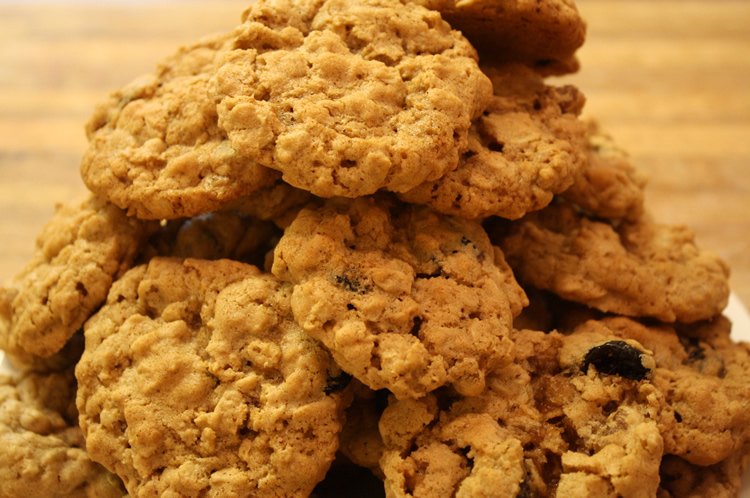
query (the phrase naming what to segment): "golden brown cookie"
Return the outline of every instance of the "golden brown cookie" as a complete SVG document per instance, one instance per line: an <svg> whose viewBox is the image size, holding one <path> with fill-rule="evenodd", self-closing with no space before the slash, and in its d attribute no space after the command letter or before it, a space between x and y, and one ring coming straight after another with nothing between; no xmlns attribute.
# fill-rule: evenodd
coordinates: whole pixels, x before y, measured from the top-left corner
<svg viewBox="0 0 750 498"><path fill-rule="evenodd" d="M305 334L293 321L290 304L291 287L249 265L228 260L210 261L189 259L154 258L148 264L133 268L113 286L105 306L85 324L86 349L75 371L79 384L77 403L90 457L121 476L131 496L212 494L218 496L307 496L323 478L336 453L343 409L339 370L319 343Z"/></svg>
<svg viewBox="0 0 750 498"><path fill-rule="evenodd" d="M368 195L380 189L403 192L427 180L434 180L457 166L459 153L466 148L469 125L485 108L491 95L491 83L477 65L475 50L466 39L441 19L440 14L415 4L392 0L261 1L249 9L244 23L234 36L233 49L223 55L212 84L221 128L226 131L234 149L242 156L282 172L285 182L323 197Z"/></svg>
<svg viewBox="0 0 750 498"><path fill-rule="evenodd" d="M6 331L0 330L0 347L12 355L25 356L29 354L46 357L58 352L105 299L111 283L130 267L150 232L156 229L158 225L128 217L121 209L104 200L91 196L80 202L72 202L60 206L38 236L35 251L30 262L0 295L0 316L5 315L8 319Z"/></svg>
<svg viewBox="0 0 750 498"><path fill-rule="evenodd" d="M517 355L514 362L487 375L487 389L476 397L459 397L447 392L436 391L418 400L392 400L379 421L385 447L380 462L385 475L385 486L391 496L431 497L436 496L615 496L653 496L659 484L659 468L663 446L657 423L663 400L648 379L654 358L635 341L624 341L611 333L579 333L571 336L523 330L514 332Z"/></svg>
<svg viewBox="0 0 750 498"><path fill-rule="evenodd" d="M746 343L735 343L730 338L731 322L719 315L712 320L689 325L665 326L646 326L624 317L606 318L600 322L620 336L635 339L653 352L656 365L651 382L664 394L668 405L664 410L664 416L670 423L662 429L666 451L696 465L714 465L747 447L750 437L750 414L747 409L750 404L750 346Z"/></svg>
<svg viewBox="0 0 750 498"><path fill-rule="evenodd" d="M216 60L227 50L232 39L228 33L207 38L182 48L159 64L154 72L113 93L97 107L86 128L89 146L82 159L81 172L83 180L91 190L138 217L146 219L170 219L193 216L217 210L228 201L247 195L279 178L278 173L263 167L236 153L226 135L218 126L218 118L213 100L208 95L208 81L213 73Z"/></svg>
<svg viewBox="0 0 750 498"><path fill-rule="evenodd" d="M577 118L584 104L584 96L573 86L554 87L545 84L541 76L529 68L520 64L507 64L500 66L482 67L494 83L494 97L481 117L474 122L470 131L468 149L461 154L458 167L441 178L427 182L399 195L406 202L425 204L442 213L474 219L495 215L512 219L520 218L527 212L541 209L552 201L553 195L562 192L570 187L574 179L586 165L586 124Z"/></svg>
<svg viewBox="0 0 750 498"><path fill-rule="evenodd" d="M387 197L364 197L351 200L338 198L303 210L286 230L274 253L273 273L281 279L295 284L292 301L295 317L304 330L324 343L341 367L372 389L389 388L398 398L419 397L441 385L451 384L464 394L482 392L486 370L512 359L512 348L507 337L509 326L526 302L526 297L516 283L499 250L491 244L485 232L478 223L438 215L427 208L402 204Z"/></svg>
<svg viewBox="0 0 750 498"><path fill-rule="evenodd" d="M608 312L632 316L653 317L666 322L692 322L709 318L721 312L729 298L728 267L716 254L699 249L695 244L693 232L687 227L658 224L644 217L635 222L616 223L588 218L571 204L561 201L512 223L508 233L490 232L495 236L493 241L501 247L518 279L538 288L548 290L568 300L581 303Z"/></svg>
<svg viewBox="0 0 750 498"><path fill-rule="evenodd" d="M455 29L459 29L478 50L482 62L521 62L546 74L561 74L577 71L579 66L575 53L585 40L586 25L572 0L539 0L535 1L497 0L417 0L418 3L440 11L444 17Z"/></svg>
<svg viewBox="0 0 750 498"><path fill-rule="evenodd" d="M606 134L595 121L588 121L586 152L587 159L586 166L578 170L572 185L560 196L598 217L636 221L642 216L644 211L644 188L646 184L646 175L634 167L625 151L618 147L610 135Z"/></svg>
<svg viewBox="0 0 750 498"><path fill-rule="evenodd" d="M78 424L75 402L75 379L71 368L65 371L42 374L30 372L16 378L0 375L0 483L0 495L8 497L82 497L120 498L127 492L119 479L89 458L85 448L85 442Z"/></svg>

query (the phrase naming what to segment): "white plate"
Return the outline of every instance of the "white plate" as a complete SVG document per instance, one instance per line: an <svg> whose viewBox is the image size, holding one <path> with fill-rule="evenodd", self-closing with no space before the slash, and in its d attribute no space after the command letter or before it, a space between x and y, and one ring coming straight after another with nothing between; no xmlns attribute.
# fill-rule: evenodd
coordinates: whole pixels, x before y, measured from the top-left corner
<svg viewBox="0 0 750 498"><path fill-rule="evenodd" d="M731 294L728 305L724 313L732 322L732 338L737 341L745 341L750 342L750 314L746 308L736 295ZM744 474L741 490L740 489L739 498L750 498L750 467ZM7 374L11 374L15 371L5 356L4 352L0 349L0 373Z"/></svg>

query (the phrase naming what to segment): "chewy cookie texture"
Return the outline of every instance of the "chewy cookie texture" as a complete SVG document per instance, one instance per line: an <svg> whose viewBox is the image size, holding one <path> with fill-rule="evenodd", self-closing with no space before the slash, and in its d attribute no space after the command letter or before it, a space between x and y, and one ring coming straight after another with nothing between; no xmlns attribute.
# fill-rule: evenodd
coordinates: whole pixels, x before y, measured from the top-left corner
<svg viewBox="0 0 750 498"><path fill-rule="evenodd" d="M722 314L729 295L727 264L698 244L688 227L668 226L652 218L644 201L645 177L603 129L583 116L585 94L573 85L557 86L547 77L576 71L586 26L572 1L440 0L258 0L242 13L235 28L175 50L149 74L104 98L85 127L90 144L81 161L81 175L90 195L61 206L40 234L30 263L0 290L0 343L19 375L0 379L0 495L6 496L529 497L630 497L735 496L750 457L750 346L730 339L731 323Z"/></svg>

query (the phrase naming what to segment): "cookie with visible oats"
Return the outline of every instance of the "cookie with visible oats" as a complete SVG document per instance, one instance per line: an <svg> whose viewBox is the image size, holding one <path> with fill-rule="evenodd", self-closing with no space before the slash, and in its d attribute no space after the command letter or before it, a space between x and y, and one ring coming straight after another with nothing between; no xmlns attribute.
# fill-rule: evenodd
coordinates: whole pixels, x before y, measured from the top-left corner
<svg viewBox="0 0 750 498"><path fill-rule="evenodd" d="M290 303L291 287L253 266L229 260L212 261L158 257L129 271L113 286L105 306L85 324L86 349L75 370L79 385L77 400L81 424L90 456L121 477L132 496L215 494L223 496L307 496L323 478L337 450L345 393L339 370L319 343L303 332L293 320Z"/></svg>
<svg viewBox="0 0 750 498"><path fill-rule="evenodd" d="M387 196L335 199L302 210L285 232L275 249L272 271L279 278L294 284L292 302L295 318L305 331L323 342L343 369L372 389L388 388L400 398L417 398L447 383L466 394L482 392L486 371L512 360L512 347L507 337L512 320L526 303L526 298L506 264L500 251L490 243L486 233L478 223L439 215L425 207L401 204Z"/></svg>
<svg viewBox="0 0 750 498"><path fill-rule="evenodd" d="M664 394L667 404L664 409L664 417L669 423L661 429L665 444L665 452L679 457L695 465L707 466L716 464L738 452L748 450L750 417L746 408L750 402L750 346L746 343L735 343L730 339L731 323L724 316L717 316L711 320L688 325L645 325L624 317L603 318L600 322L621 337L636 340L654 353L655 365L651 382Z"/></svg>
<svg viewBox="0 0 750 498"><path fill-rule="evenodd" d="M587 124L586 143L586 159L585 167L578 169L572 185L560 195L562 197L597 217L637 221L644 213L644 188L646 184L646 175L633 166L626 152L617 146L612 137L605 133L596 122L590 120Z"/></svg>
<svg viewBox="0 0 750 498"><path fill-rule="evenodd" d="M458 167L437 180L426 182L398 196L406 202L425 204L442 213L474 219L495 215L512 219L520 218L527 212L541 209L552 201L553 195L567 190L586 165L586 124L578 118L586 99L574 86L553 87L545 84L541 76L522 64L507 64L502 66L483 67L494 84L494 97L481 117L474 122L470 131L468 149L461 154Z"/></svg>
<svg viewBox="0 0 750 498"><path fill-rule="evenodd" d="M0 335L0 347L22 360L30 355L49 357L63 348L68 340L105 299L111 283L130 267L149 235L158 225L128 217L120 208L104 200L91 196L84 200L60 205L37 238L35 251L30 262L0 294L0 321L4 315L7 321Z"/></svg>
<svg viewBox="0 0 750 498"><path fill-rule="evenodd" d="M648 379L654 358L635 341L624 341L610 332L581 330L571 335L521 330L512 333L517 353L514 362L488 374L486 389L476 397L460 397L449 391L436 391L418 400L391 400L381 417L379 425L384 447L380 461L388 496L410 497L491 496L548 496L556 491L558 496L617 496L654 495L659 483L659 466L664 445L657 426L664 400Z"/></svg>
<svg viewBox="0 0 750 498"><path fill-rule="evenodd" d="M693 322L709 318L721 312L729 301L728 265L712 252L701 250L696 246L693 233L688 227L659 224L643 217L633 222L610 222L606 220L589 218L569 203L560 201L511 223L507 232L493 230L494 242L502 248L517 278L537 288L548 290L566 299L604 311L631 316L652 317L667 322Z"/></svg>
<svg viewBox="0 0 750 498"><path fill-rule="evenodd" d="M542 0L536 1L494 0L416 0L419 4L438 10L451 25L462 32L477 49L483 62L521 62L545 74L562 74L577 71L579 66L575 53L585 41L586 25L573 0Z"/></svg>
<svg viewBox="0 0 750 498"><path fill-rule="evenodd" d="M285 182L321 197L357 197L381 190L405 191L425 181L436 179L457 166L460 152L466 149L469 125L485 109L492 92L490 81L478 67L475 50L464 37L443 21L438 12L398 0L330 1L260 1L246 12L245 21L233 37L233 48L223 55L211 84L222 129L226 131L234 149L243 157L282 172Z"/></svg>
<svg viewBox="0 0 750 498"><path fill-rule="evenodd" d="M194 216L217 210L228 201L247 195L279 178L279 174L237 154L223 130L219 127L215 104L208 94L208 83L219 55L229 49L232 38L228 33L207 38L182 48L159 64L154 72L109 95L95 110L86 127L89 144L81 163L82 179L91 190L138 217L146 219L171 219Z"/></svg>
<svg viewBox="0 0 750 498"><path fill-rule="evenodd" d="M126 492L122 482L115 476L89 458L78 422L75 406L75 380L72 369L43 374L30 371L15 378L3 375L0 378L0 492L3 496L52 497L84 497L121 498Z"/></svg>

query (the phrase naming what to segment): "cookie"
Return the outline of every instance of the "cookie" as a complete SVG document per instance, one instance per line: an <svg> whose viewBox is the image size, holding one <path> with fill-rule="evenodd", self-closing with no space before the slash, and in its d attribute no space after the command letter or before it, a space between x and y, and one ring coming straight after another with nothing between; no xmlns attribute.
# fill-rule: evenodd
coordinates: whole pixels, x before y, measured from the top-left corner
<svg viewBox="0 0 750 498"><path fill-rule="evenodd" d="M6 496L49 497L88 497L121 498L126 492L121 480L88 457L83 436L77 422L77 413L75 409L75 380L72 369L64 371L44 374L28 373L16 378L0 375L0 444L4 450L0 452L0 494Z"/></svg>
<svg viewBox="0 0 750 498"><path fill-rule="evenodd" d="M223 130L219 126L214 101L208 96L208 83L216 61L230 47L231 35L223 34L204 39L181 49L160 63L154 72L109 95L96 109L86 126L89 145L82 158L81 175L89 189L124 209L130 214L145 219L171 219L194 216L217 210L228 201L248 195L278 178L279 174L237 154Z"/></svg>
<svg viewBox="0 0 750 498"><path fill-rule="evenodd" d="M572 0L543 0L532 2L525 2L502 0L417 0L421 5L438 10L451 25L462 32L477 49L483 62L521 62L547 75L568 73L578 71L579 65L575 52L585 41L586 24Z"/></svg>
<svg viewBox="0 0 750 498"><path fill-rule="evenodd" d="M338 369L325 350L294 323L290 306L291 287L250 265L228 260L212 261L158 257L129 271L113 287L103 308L85 324L86 349L75 371L79 384L77 404L89 455L122 478L131 496L214 494L218 496L307 496L323 478L337 450L345 393Z"/></svg>
<svg viewBox="0 0 750 498"><path fill-rule="evenodd" d="M478 396L461 397L446 391L436 391L419 400L392 400L381 416L379 425L385 447L380 462L389 496L562 496L617 496L654 495L659 483L659 469L663 447L657 421L664 402L648 379L654 358L635 341L624 342L611 333L581 333L569 335L522 330L513 334L517 354L514 363L487 374L487 389ZM628 363L628 369L612 368L611 356L622 356L616 364Z"/></svg>
<svg viewBox="0 0 750 498"><path fill-rule="evenodd" d="M272 271L279 278L294 284L292 302L295 318L304 330L324 343L340 366L371 389L389 389L399 398L419 397L443 385L450 384L463 393L481 393L486 370L512 359L512 349L507 336L512 319L526 303L526 297L516 283L499 250L493 247L480 224L436 214L427 208L401 204L385 196L352 199L333 199L321 205L303 209L285 232L275 249Z"/></svg>
<svg viewBox="0 0 750 498"><path fill-rule="evenodd" d="M644 217L634 222L617 223L589 218L567 202L556 202L546 208L511 223L508 232L492 231L493 241L502 248L517 278L537 288L548 290L566 299L605 311L629 316L652 317L667 322L693 322L709 318L721 312L729 301L728 265L715 254L696 247L693 233L688 227L659 224Z"/></svg>
<svg viewBox="0 0 750 498"><path fill-rule="evenodd" d="M321 197L358 197L381 190L405 191L424 181L436 179L457 166L460 152L466 149L469 125L485 108L492 93L490 81L478 67L475 50L465 38L443 21L438 12L396 0L365 0L351 3L344 0L308 1L260 1L249 10L230 50L223 54L210 88L217 103L220 127L225 130L234 149L243 157L282 172L285 182Z"/></svg>
<svg viewBox="0 0 750 498"><path fill-rule="evenodd" d="M664 394L667 404L663 414L669 422L661 431L665 442L665 451L695 465L706 466L714 465L743 449L750 439L750 433L747 429L750 422L746 407L750 402L750 346L745 343L735 343L730 339L731 323L726 318L719 316L710 321L688 325L666 326L644 325L623 317L606 318L600 321L619 336L637 340L653 352L656 364L651 382Z"/></svg>
<svg viewBox="0 0 750 498"><path fill-rule="evenodd" d="M596 217L636 221L644 215L644 190L646 183L646 176L633 165L625 151L618 147L611 136L605 133L595 121L589 121L586 137L586 166L577 170L573 183L561 196Z"/></svg>
<svg viewBox="0 0 750 498"><path fill-rule="evenodd" d="M475 219L494 215L511 219L521 218L527 212L541 209L552 201L553 195L564 191L569 188L586 163L586 124L578 118L584 104L584 96L573 86L554 87L546 84L538 73L520 64L507 64L502 66L482 67L494 83L494 97L481 117L475 121L470 130L468 149L461 154L458 167L437 180L426 182L398 196L406 202L428 205L441 213Z"/></svg>
<svg viewBox="0 0 750 498"><path fill-rule="evenodd" d="M4 306L9 322L0 339L0 347L13 355L23 356L29 354L47 358L60 350L85 321L105 299L111 283L130 267L150 232L156 229L157 225L128 217L122 210L107 201L91 196L81 201L61 205L39 234L32 259L1 294L0 301L6 302Z"/></svg>

